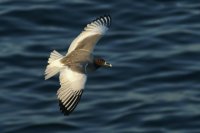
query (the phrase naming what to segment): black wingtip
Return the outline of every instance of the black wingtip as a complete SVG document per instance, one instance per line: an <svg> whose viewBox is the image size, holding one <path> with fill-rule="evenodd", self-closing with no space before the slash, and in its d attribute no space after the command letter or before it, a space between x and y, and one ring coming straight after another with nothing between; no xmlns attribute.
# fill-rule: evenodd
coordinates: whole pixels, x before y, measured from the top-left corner
<svg viewBox="0 0 200 133"><path fill-rule="evenodd" d="M69 111L65 109L65 107L60 99L59 101L58 99L59 103L60 110L65 116L70 114L72 112L69 112Z"/></svg>
<svg viewBox="0 0 200 133"><path fill-rule="evenodd" d="M107 18L109 20L108 27L112 26L111 25L112 19L110 14L104 14L103 18Z"/></svg>
<svg viewBox="0 0 200 133"><path fill-rule="evenodd" d="M103 25L105 25L109 28L111 25L111 16L109 14L105 14L102 16L98 17L91 22L93 22L98 21L96 22L101 21L99 22Z"/></svg>
<svg viewBox="0 0 200 133"><path fill-rule="evenodd" d="M67 106L66 104L68 103L64 104L59 98L58 102L59 102L60 111L66 116L72 113L76 107L80 100L82 95L83 90L79 91L78 90L76 97L77 97L76 100L71 97L71 98L68 100L72 102L74 100L76 101L72 104L71 103ZM68 109L69 105L73 105L71 106L72 107Z"/></svg>

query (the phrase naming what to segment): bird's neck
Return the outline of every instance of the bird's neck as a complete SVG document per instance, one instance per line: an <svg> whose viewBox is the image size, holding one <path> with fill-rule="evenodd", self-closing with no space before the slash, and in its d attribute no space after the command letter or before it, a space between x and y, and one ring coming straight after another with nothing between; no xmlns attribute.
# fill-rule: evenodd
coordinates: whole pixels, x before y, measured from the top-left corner
<svg viewBox="0 0 200 133"><path fill-rule="evenodd" d="M94 64L94 69L96 70L101 67L101 66L95 63Z"/></svg>
<svg viewBox="0 0 200 133"><path fill-rule="evenodd" d="M97 70L100 66L99 66L95 64L88 64L86 68L84 70L85 73L88 74L93 72Z"/></svg>

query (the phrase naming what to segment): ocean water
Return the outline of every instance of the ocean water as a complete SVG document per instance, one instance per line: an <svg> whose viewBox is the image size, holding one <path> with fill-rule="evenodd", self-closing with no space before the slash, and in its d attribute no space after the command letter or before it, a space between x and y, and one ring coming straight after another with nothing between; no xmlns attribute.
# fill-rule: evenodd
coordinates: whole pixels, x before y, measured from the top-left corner
<svg viewBox="0 0 200 133"><path fill-rule="evenodd" d="M196 0L130 0L116 1L112 0L108 1L104 0L98 1L86 0L0 0L0 82L1 86L0 93L0 133L93 133L200 133L200 2ZM44 72L50 52L55 49L63 54L65 54L70 44L77 35L81 32L85 25L97 17L109 13L112 17L112 25L108 32L99 42L95 50L95 54L103 57L114 66L110 69L100 69L96 72L88 76L88 80L82 98L74 112L68 116L63 116L59 110L56 94L59 87L58 76L46 81L44 79Z"/></svg>

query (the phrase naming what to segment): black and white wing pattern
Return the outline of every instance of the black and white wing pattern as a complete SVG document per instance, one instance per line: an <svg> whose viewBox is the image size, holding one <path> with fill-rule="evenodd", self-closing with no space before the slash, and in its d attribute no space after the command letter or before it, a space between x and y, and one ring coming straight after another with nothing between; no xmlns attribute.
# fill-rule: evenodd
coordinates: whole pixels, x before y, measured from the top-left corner
<svg viewBox="0 0 200 133"><path fill-rule="evenodd" d="M63 69L62 69L60 73L60 84L61 86L57 93L58 98L59 102L60 109L64 114L65 115L69 115L75 108L79 102L81 98L82 92L83 94L83 89L84 89L87 78L88 77L84 74L73 71L67 67Z"/></svg>
<svg viewBox="0 0 200 133"><path fill-rule="evenodd" d="M93 52L95 45L98 41L106 32L109 28L111 24L111 17L109 15L105 15L105 16L100 17L95 20L86 26L79 36L72 42L68 50L67 54L71 53L74 50L79 49L83 49L89 52Z"/></svg>

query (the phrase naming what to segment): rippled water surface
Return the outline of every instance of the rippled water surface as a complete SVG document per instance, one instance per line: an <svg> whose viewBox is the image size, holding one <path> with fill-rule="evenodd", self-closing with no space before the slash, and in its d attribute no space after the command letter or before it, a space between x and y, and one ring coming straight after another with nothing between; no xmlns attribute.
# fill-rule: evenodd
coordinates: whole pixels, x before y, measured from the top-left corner
<svg viewBox="0 0 200 133"><path fill-rule="evenodd" d="M0 133L7 133L104 133L108 132L117 133L200 133L200 1L196 0L129 0L117 1L111 0L107 1L79 0L0 0L0 7L0 81L1 85L0 94ZM59 87L58 76L46 81L43 75L50 52L54 49L64 54L72 41L82 30L87 23L99 16L109 13L112 17L112 25L106 36L101 39L95 50L95 55L100 55L113 64L113 69L101 69L89 76L81 101L73 113L69 116L63 116L59 111L56 94Z"/></svg>

